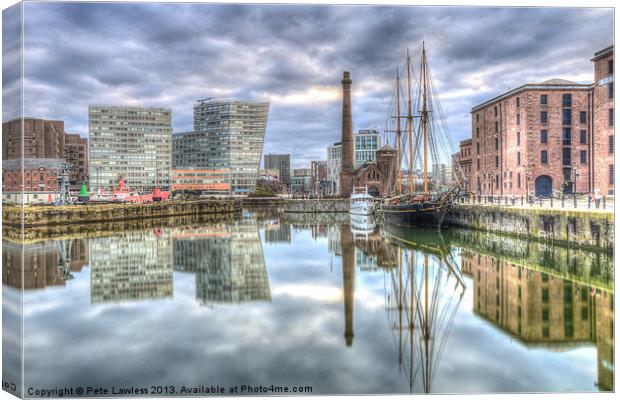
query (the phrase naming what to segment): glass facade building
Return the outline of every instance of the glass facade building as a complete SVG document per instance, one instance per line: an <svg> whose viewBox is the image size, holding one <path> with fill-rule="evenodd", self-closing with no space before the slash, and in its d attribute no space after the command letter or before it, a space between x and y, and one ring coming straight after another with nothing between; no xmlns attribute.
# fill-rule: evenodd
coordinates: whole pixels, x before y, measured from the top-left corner
<svg viewBox="0 0 620 400"><path fill-rule="evenodd" d="M269 103L265 102L233 101L223 101L208 99L198 101L194 106L194 131L175 134L173 141L173 163L176 168L184 168L188 167L210 169L229 169L231 188L234 194L246 194L254 191L258 174L259 164L262 152L269 108Z"/></svg>
<svg viewBox="0 0 620 400"><path fill-rule="evenodd" d="M355 142L355 166L357 167L367 162L376 162L376 152L380 147L381 144L380 135L378 131L371 129L366 130L360 130L354 138Z"/></svg>
<svg viewBox="0 0 620 400"><path fill-rule="evenodd" d="M150 108L115 106L89 106L89 164L88 168L91 188L96 189L102 187L107 190L117 186L118 179L122 177L129 188L139 192L150 192L158 186L163 190L170 190L170 178L172 142L172 125L171 110L167 108Z"/></svg>

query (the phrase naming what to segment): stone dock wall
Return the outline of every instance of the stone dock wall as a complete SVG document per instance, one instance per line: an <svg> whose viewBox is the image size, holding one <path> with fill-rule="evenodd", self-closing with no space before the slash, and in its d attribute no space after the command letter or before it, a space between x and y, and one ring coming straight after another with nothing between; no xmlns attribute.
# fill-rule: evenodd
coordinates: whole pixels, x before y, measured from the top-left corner
<svg viewBox="0 0 620 400"><path fill-rule="evenodd" d="M547 242L555 242L571 244L608 250L613 250L614 240L614 212L594 210L567 210L526 207L478 205L472 204L459 204L454 206L448 215L446 215L445 222L450 225L490 232L510 234Z"/></svg>
<svg viewBox="0 0 620 400"><path fill-rule="evenodd" d="M286 199L284 203L284 211L287 213L349 213L349 199Z"/></svg>
<svg viewBox="0 0 620 400"><path fill-rule="evenodd" d="M168 201L160 203L130 204L126 203L120 204L97 204L54 206L27 206L23 208L23 227L29 227L51 225L61 225L108 222L142 219L163 218L187 215L216 214L241 212L241 204L240 200L226 199L205 199L194 201ZM21 226L22 222L21 215L21 208L16 206L2 206L3 223L10 226Z"/></svg>

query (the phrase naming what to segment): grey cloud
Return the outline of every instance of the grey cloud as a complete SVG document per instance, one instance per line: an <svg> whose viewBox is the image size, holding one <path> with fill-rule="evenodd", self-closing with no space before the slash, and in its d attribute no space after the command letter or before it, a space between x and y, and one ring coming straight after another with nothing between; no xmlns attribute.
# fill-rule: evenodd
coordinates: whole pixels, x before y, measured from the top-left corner
<svg viewBox="0 0 620 400"><path fill-rule="evenodd" d="M469 110L475 105L506 90L524 83L558 77L569 79L593 73L592 54L612 42L613 14L611 9L544 8L420 7L316 6L102 3L26 3L25 91L27 112L45 118L64 119L68 130L87 135L87 105L93 103L129 103L172 107L174 131L192 130L192 106L195 99L207 96L248 99L303 92L309 87L339 88L342 70L351 70L355 89L369 82L383 83L385 88L353 98L355 127L384 126L395 67L403 65L405 49L409 47L416 63L422 40L426 41L430 61L440 94L467 93L444 101L444 108L455 143L470 135ZM331 101L322 106L272 102L264 152L291 152L295 168L307 165L311 159L325 158L327 145L338 140L340 127L340 102ZM480 88L473 77L483 73L486 87Z"/></svg>

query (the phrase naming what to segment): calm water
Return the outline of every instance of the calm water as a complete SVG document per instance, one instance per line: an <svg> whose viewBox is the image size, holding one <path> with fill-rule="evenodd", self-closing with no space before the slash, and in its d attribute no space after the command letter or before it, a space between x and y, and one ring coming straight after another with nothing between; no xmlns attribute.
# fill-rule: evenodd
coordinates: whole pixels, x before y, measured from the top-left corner
<svg viewBox="0 0 620 400"><path fill-rule="evenodd" d="M265 386L312 387L312 394L383 393L456 393L592 391L613 389L613 261L610 254L537 244L518 239L454 230L441 235L427 231L394 232L368 223L341 218L270 215L244 212L242 219L229 224L185 224L142 230L126 230L106 237L39 240L23 245L3 240L3 380L19 387L20 337L23 333L26 396L40 389L74 387L128 388L173 385L176 395L183 386ZM20 262L24 261L23 332L20 327Z"/></svg>

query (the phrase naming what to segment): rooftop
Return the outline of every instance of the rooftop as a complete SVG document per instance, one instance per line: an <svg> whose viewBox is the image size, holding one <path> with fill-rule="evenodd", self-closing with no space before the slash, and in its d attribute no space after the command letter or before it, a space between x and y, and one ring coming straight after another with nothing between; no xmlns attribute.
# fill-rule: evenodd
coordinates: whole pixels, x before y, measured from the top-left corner
<svg viewBox="0 0 620 400"><path fill-rule="evenodd" d="M2 160L2 168L6 170L12 171L16 171L21 169L23 159L23 166L25 170L31 170L40 168L51 169L60 169L62 165L65 161L64 159L50 158L24 158L22 159L18 158L16 159Z"/></svg>
<svg viewBox="0 0 620 400"><path fill-rule="evenodd" d="M591 59L591 61L596 61L611 54L613 54L613 45L611 45L607 47L596 52L595 51L594 58Z"/></svg>

